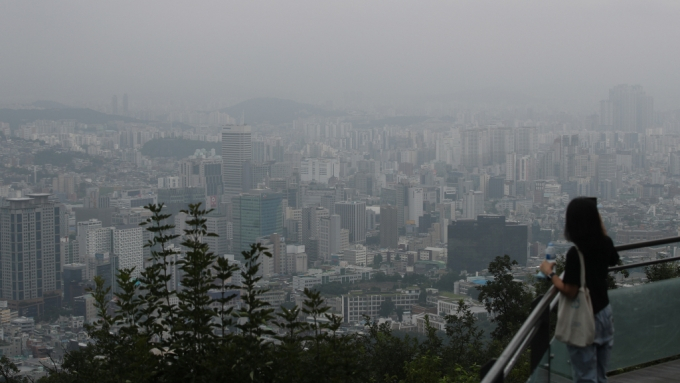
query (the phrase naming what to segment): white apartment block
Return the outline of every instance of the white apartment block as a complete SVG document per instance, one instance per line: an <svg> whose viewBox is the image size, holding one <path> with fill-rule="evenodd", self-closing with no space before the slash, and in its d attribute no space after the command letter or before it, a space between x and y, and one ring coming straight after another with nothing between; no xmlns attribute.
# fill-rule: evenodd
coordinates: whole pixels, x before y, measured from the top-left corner
<svg viewBox="0 0 680 383"><path fill-rule="evenodd" d="M417 302L419 293L416 289L411 291L381 294L350 294L342 296L342 307L343 319L345 323L363 322L363 315L367 315L373 319L377 318L380 308L381 303L389 297L396 306L405 310L410 310L411 306Z"/></svg>
<svg viewBox="0 0 680 383"><path fill-rule="evenodd" d="M301 181L306 182L316 181L323 184L327 184L329 179L333 177L338 178L340 173L340 166L338 158L306 158L301 161L300 173Z"/></svg>
<svg viewBox="0 0 680 383"><path fill-rule="evenodd" d="M116 228L112 228L112 251L115 256L118 256L119 268L135 268L132 274L133 278L137 278L143 269L143 228L136 225L127 225Z"/></svg>
<svg viewBox="0 0 680 383"><path fill-rule="evenodd" d="M352 265L367 266L367 254L366 247L360 244L351 245L351 246L343 251L343 259Z"/></svg>
<svg viewBox="0 0 680 383"><path fill-rule="evenodd" d="M166 177L158 178L158 188L180 188L180 181L181 181L180 177L177 177L170 176Z"/></svg>

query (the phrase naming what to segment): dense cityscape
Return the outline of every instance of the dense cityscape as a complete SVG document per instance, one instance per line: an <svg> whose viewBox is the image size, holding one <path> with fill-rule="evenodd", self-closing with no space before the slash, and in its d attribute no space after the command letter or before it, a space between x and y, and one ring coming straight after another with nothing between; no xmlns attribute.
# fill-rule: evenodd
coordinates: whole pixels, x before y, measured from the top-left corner
<svg viewBox="0 0 680 383"><path fill-rule="evenodd" d="M469 302L471 311L484 321L489 313L478 297L478 287L493 279L487 265L502 254L517 262L512 271L515 278L530 283L550 241L562 255L570 245L563 239L564 208L570 199L582 195L596 197L608 234L620 244L673 236L677 234L680 165L679 114L654 112L653 101L640 86L616 85L592 115L543 114L530 109L507 111L461 110L455 113L412 118L363 113L358 109L335 109L333 117L312 115L277 124L266 122L249 125L243 115L218 111L199 123L189 120L176 129L167 123L132 120L128 96L111 98L110 113L99 113L100 123L80 122L75 109L24 108L23 112L44 113L58 110L75 115L69 119L2 122L2 241L3 355L29 357L28 361L59 355L90 340L83 326L100 320L91 291L97 276L113 289L109 297L116 304L118 270L133 268L133 279L152 263L151 248L143 246L154 235L139 224L152 216L148 204L162 204L177 237L169 243L176 261L185 257L184 237L188 205L198 203L212 211L205 216L207 231L219 236L202 238L212 252L245 270L243 252L258 242L272 254L259 260L259 285L267 291L260 297L274 308L303 305L304 289L320 290L331 315L341 318L343 333L364 332L365 316L400 331L424 333L427 325L445 331L447 315L455 314L460 298ZM676 248L664 246L623 253L627 263L673 254ZM261 108L280 109L281 99L246 100L230 110ZM234 286L231 307L241 308L241 277L238 272L228 281ZM174 265L168 284L170 291L182 291L182 271ZM642 283L645 274L634 273L619 284ZM304 105L292 103L291 114L299 114Z"/></svg>
<svg viewBox="0 0 680 383"><path fill-rule="evenodd" d="M141 2L20 2L0 5L0 381L9 383L144 382L307 382L440 383L560 381L574 377L572 347L555 335L558 300L576 293L576 238L565 232L567 206L573 201L587 203L589 219L600 247L583 251L581 280L597 274L596 311L616 318L616 347L608 332L607 351L601 379L680 356L678 326L664 316L675 307L680 269L680 177L680 97L677 70L680 53L667 44L678 31L679 5L672 1L472 2L367 2L341 1L243 2ZM608 262L590 255L606 248Z"/></svg>

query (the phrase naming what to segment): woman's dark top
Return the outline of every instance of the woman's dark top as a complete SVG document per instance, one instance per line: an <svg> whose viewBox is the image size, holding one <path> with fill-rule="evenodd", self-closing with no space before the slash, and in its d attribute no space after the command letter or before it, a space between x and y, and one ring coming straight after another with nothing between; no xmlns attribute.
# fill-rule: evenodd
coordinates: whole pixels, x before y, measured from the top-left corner
<svg viewBox="0 0 680 383"><path fill-rule="evenodd" d="M619 261L619 256L617 252L614 248L613 241L607 235L602 238L585 243L582 243L579 247L584 257L586 276L586 285L589 290L594 313L597 313L609 304L608 293L607 295L608 282L607 278L609 266L615 266ZM576 247L571 247L566 256L565 272L563 282L568 284L581 286L580 277L580 261Z"/></svg>

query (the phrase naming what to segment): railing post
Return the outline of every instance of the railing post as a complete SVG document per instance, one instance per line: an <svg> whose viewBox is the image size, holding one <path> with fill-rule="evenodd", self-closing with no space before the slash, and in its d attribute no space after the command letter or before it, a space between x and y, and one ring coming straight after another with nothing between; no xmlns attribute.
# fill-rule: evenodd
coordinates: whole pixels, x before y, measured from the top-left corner
<svg viewBox="0 0 680 383"><path fill-rule="evenodd" d="M549 305L540 314L539 320L537 324L537 330L530 344L531 351L530 352L530 371L533 373L540 364L545 354L548 350L550 346L550 308ZM543 296L542 294L531 302L532 311L534 309Z"/></svg>

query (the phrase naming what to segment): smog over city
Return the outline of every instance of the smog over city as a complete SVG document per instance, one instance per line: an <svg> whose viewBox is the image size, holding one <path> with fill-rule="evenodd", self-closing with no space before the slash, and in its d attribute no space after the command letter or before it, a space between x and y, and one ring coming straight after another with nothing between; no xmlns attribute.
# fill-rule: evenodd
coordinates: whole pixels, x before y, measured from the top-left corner
<svg viewBox="0 0 680 383"><path fill-rule="evenodd" d="M0 8L0 373L7 382L159 382L192 381L323 382L478 382L506 347L516 347L534 303L556 291L538 268L545 259L555 260L559 273L573 244L565 233L565 208L575 197L595 197L603 228L616 246L641 243L619 254L628 271L608 274L609 298L617 316L617 342L631 347L614 347L610 372L680 355L669 347L649 357L629 350L655 348L661 338L639 336L636 321L616 310L663 317L644 294L678 296L670 280L680 276L678 261L635 265L679 256L677 241L643 242L678 236L680 215L680 3L673 1L211 1L30 1L2 1ZM503 367L506 381L522 381L549 373L571 378L567 350L547 351L558 355L548 368L536 362L546 349L531 340ZM663 322L670 334L678 325Z"/></svg>

